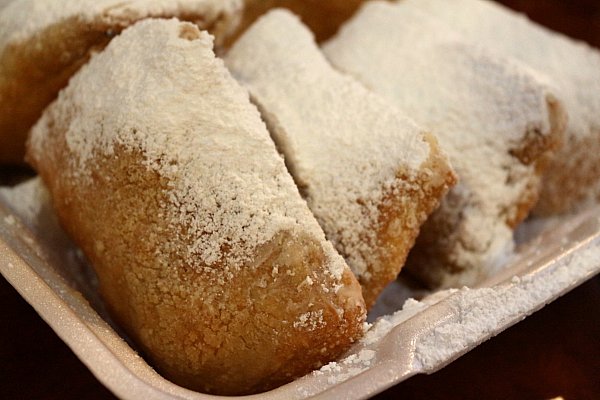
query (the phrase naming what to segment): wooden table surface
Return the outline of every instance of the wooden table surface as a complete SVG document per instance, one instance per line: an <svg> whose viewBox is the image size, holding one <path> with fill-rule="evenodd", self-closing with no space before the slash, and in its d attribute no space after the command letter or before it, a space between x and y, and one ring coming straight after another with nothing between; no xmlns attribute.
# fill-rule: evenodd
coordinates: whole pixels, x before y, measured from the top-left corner
<svg viewBox="0 0 600 400"><path fill-rule="evenodd" d="M376 397L380 399L548 399L560 396L567 400L600 399L600 277L596 277L552 304L474 350L442 370L430 376L417 376L395 386ZM114 399L113 395L101 385L68 348L4 279L0 277L0 399L91 399ZM527 13L535 20L547 26L600 47L600 0L503 0L506 5Z"/></svg>

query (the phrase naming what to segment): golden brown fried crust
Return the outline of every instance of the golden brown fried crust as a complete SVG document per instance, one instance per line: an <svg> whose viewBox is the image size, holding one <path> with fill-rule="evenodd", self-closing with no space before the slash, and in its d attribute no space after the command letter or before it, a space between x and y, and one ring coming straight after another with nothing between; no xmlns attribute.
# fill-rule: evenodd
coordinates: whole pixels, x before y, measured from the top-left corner
<svg viewBox="0 0 600 400"><path fill-rule="evenodd" d="M552 162L544 177L544 184L540 199L534 210L534 214L540 216L546 216L576 212L596 204L600 203L600 189L598 183L600 175L600 157L591 157L589 155L600 154L600 130L599 130L584 138L569 137L566 146L570 151L568 157L564 157L560 161ZM559 155L564 156L564 151ZM582 175L582 170L587 172Z"/></svg>
<svg viewBox="0 0 600 400"><path fill-rule="evenodd" d="M516 203L513 209L505 212L507 225L514 229L528 216L534 207L537 207L538 201L544 198L544 180L548 179L549 173L549 169L552 165L552 160L555 156L558 150L563 146L565 129L567 124L567 114L560 102L555 99L551 98L547 101L550 113L551 132L549 135L543 136L536 133L528 134L521 148L510 153L517 157L525 165L534 165L536 174L529 183L520 202Z"/></svg>
<svg viewBox="0 0 600 400"><path fill-rule="evenodd" d="M377 249L376 264L369 267L371 274L368 279L359 279L363 288L363 294L367 308L372 307L382 290L391 282L395 280L406 260L409 250L413 247L421 226L432 212L439 206L441 200L448 191L456 182L456 176L450 166L446 157L442 154L436 139L431 135L425 135L431 150L429 158L421 167L419 175L415 177L410 177L402 171L398 171L397 179L407 185L400 185L401 189L389 191L385 194L382 202L379 207L379 218L377 232Z"/></svg>
<svg viewBox="0 0 600 400"><path fill-rule="evenodd" d="M7 47L0 56L0 101L3 105L0 109L0 164L22 164L24 155L24 143L29 130L37 120L46 106L53 100L75 72L88 61L92 51L104 49L112 37L137 21L124 18L108 23L99 17L97 21L85 22L76 16L59 22L36 34L24 42L14 43ZM334 34L340 25L352 15L364 0L332 0L328 1L312 0L305 1L293 0L247 0L240 28L234 36L225 43L230 44L263 13L274 7L286 7L300 15L316 34L318 40L323 40ZM229 33L229 28L221 26L223 22L221 15L214 21L205 21L202 15L184 14L176 16L181 20L195 23L224 40ZM154 18L168 18L172 15L153 15Z"/></svg>
<svg viewBox="0 0 600 400"><path fill-rule="evenodd" d="M37 120L46 106L55 98L59 90L66 85L70 76L80 68L89 58L89 48L105 46L109 39L105 32L105 27L85 24L75 18L71 18L44 31L37 34L25 42L11 44L5 49L0 58L0 100L2 104L0 111L0 163L23 163L25 139L30 128Z"/></svg>
<svg viewBox="0 0 600 400"><path fill-rule="evenodd" d="M340 355L361 335L365 311L360 295L360 286L348 271L343 279L344 287L337 293L323 291L321 283L330 288L335 284L322 267L326 262L322 245L311 238L280 232L269 242L257 248L253 263L244 266L223 283L220 263L201 270L186 265L182 252L187 243L179 243L180 235L171 231L161 212L160 204L165 202L168 182L140 164L141 156L119 149L113 158L97 157L91 184L82 184L74 174L64 139L58 133L65 127L53 127L51 147L44 155L30 154L29 158L50 189L57 212L64 227L89 258L98 275L101 293L112 314L164 376L185 387L205 392L224 395L241 395L269 390L303 375ZM320 313L321 317L302 323L301 316L311 312ZM311 286L305 282L308 276L315 282Z"/></svg>
<svg viewBox="0 0 600 400"><path fill-rule="evenodd" d="M527 136L521 151L512 153L526 165L534 164L536 174L531 180L523 196L521 201L516 204L513 210L508 210L505 212L507 225L514 229L524 220L543 197L544 183L548 176L548 172L552 165L552 161L555 156L564 143L564 135L567 123L567 114L560 102L555 99L551 98L548 101L550 113L551 133L544 137L541 135L529 135Z"/></svg>
<svg viewBox="0 0 600 400"><path fill-rule="evenodd" d="M25 149L24 144L29 130L41 115L46 106L52 102L74 73L89 60L90 55L95 51L100 51L107 45L112 37L137 21L124 19L108 24L100 18L93 22L86 22L77 17L72 17L51 26L37 33L26 41L10 44L0 55L0 126L0 164L23 164ZM205 22L202 15L186 14L177 16L182 20L194 22L209 30L216 28L220 21Z"/></svg>

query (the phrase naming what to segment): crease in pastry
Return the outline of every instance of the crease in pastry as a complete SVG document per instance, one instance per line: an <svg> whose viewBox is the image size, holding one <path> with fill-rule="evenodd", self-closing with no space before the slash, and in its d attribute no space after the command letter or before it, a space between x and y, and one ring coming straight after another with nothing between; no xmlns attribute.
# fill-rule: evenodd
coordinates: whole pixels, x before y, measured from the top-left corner
<svg viewBox="0 0 600 400"><path fill-rule="evenodd" d="M556 88L556 95L562 103L568 116L564 145L550 161L544 177L540 200L533 212L539 215L548 215L580 211L600 202L600 51L584 43L576 41L539 25L495 2L480 0L403 0L404 5L424 11L442 23L458 31L471 40L505 55L514 58L547 76Z"/></svg>
<svg viewBox="0 0 600 400"><path fill-rule="evenodd" d="M334 38L324 44L323 50L334 66L352 75L393 103L404 113L435 134L457 173L459 182L442 202L441 206L424 225L407 262L408 270L432 286L448 287L475 284L501 267L513 248L512 229L529 214L539 196L541 174L551 153L560 143L566 117L552 86L547 84L547 79L524 66L472 44L458 34L424 13L400 3L373 1L365 4Z"/></svg>
<svg viewBox="0 0 600 400"><path fill-rule="evenodd" d="M65 86L72 75L88 61L90 54L105 47L112 38L125 28L144 18L166 18L175 17L192 22L222 38L230 34L238 22L243 0L181 0L177 1L157 0L71 0L67 1L49 0L17 0L0 9L0 164L22 164L27 133L39 117L46 106L55 99L59 90Z"/></svg>
<svg viewBox="0 0 600 400"><path fill-rule="evenodd" d="M235 78L247 88L258 107L296 182L328 238L344 257L361 284L367 307L371 306L385 286L396 278L423 223L455 181L455 176L444 154L440 151L434 138L403 115L384 99L371 92L353 78L336 71L323 56L309 29L287 10L277 9L263 16L236 42L226 55L225 62Z"/></svg>
<svg viewBox="0 0 600 400"><path fill-rule="evenodd" d="M88 257L98 276L100 292L111 313L157 369L171 381L198 391L228 395L248 394L268 390L288 382L340 356L364 332L365 308L358 282L325 236L294 184L246 90L239 86L214 54L212 37L191 24L158 19L142 21L125 30L78 72L50 106L32 130L28 144L28 158L49 189L61 224Z"/></svg>

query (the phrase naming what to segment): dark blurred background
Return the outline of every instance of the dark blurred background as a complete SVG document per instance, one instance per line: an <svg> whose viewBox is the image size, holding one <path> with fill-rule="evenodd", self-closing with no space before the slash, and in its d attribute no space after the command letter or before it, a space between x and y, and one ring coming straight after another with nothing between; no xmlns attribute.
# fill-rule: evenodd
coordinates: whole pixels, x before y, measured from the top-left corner
<svg viewBox="0 0 600 400"><path fill-rule="evenodd" d="M584 40L596 47L600 47L600 0L500 0L498 2L517 10L528 14L531 19L553 29L564 33L572 37Z"/></svg>
<svg viewBox="0 0 600 400"><path fill-rule="evenodd" d="M566 400L600 399L600 277L596 277L522 322L484 344L442 370L430 376L416 376L379 395L378 399L549 399L561 396ZM86 399L114 399L110 392L104 388L33 310L4 279L0 277L0 312L2 324L0 328L0 399L59 399L63 400ZM500 2L514 9L525 12L535 21L600 48L600 0L505 0ZM5 169L0 176L15 176L20 173L16 169L7 175Z"/></svg>

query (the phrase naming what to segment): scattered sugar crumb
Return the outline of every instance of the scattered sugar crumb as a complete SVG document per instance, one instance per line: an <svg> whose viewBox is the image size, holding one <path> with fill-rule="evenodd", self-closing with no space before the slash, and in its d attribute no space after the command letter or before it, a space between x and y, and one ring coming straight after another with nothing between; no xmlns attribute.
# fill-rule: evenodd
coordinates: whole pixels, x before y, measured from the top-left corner
<svg viewBox="0 0 600 400"><path fill-rule="evenodd" d="M428 308L440 304L444 307L449 307L448 316L433 322L438 325L414 337L414 372L424 372L430 370L451 359L466 349L474 346L496 333L499 328L536 310L539 306L547 303L577 281L597 271L600 257L600 242L574 253L562 260L557 266L520 277L515 276L507 283L491 288L472 289L468 288L443 290L435 292L420 301L411 298L406 300L401 310L378 319L372 324L365 323L366 334L359 342L355 351L340 361L329 363L312 375L326 377L327 383L331 385L338 384L372 367L377 354L379 344L394 328L404 323L417 314L426 313Z"/></svg>
<svg viewBox="0 0 600 400"><path fill-rule="evenodd" d="M596 245L574 253L558 266L546 270L535 276L531 275L520 278L512 278L511 283L492 288L469 289L464 288L454 293L446 299L446 304L452 309L453 315L450 319L440 321L438 326L417 339L415 351L415 370L426 371L434 368L464 350L478 344L497 332L498 327L503 326L532 312L539 306L547 303L576 281L580 280L597 270L600 253L600 245Z"/></svg>
<svg viewBox="0 0 600 400"><path fill-rule="evenodd" d="M313 372L314 376L328 375L327 380L328 384L337 384L342 382L365 371L371 366L376 354L375 350L365 349L361 349L358 353L352 354L337 362L332 362L322 367L318 370Z"/></svg>
<svg viewBox="0 0 600 400"><path fill-rule="evenodd" d="M360 342L365 345L371 345L378 342L394 328L418 313L427 307L427 304L411 298L411 299L406 300L401 310L394 313L392 315L384 316L375 321Z"/></svg>
<svg viewBox="0 0 600 400"><path fill-rule="evenodd" d="M299 316L297 320L293 324L294 328L309 331L313 331L318 328L324 325L323 314L323 310L319 310L315 311L310 311Z"/></svg>

